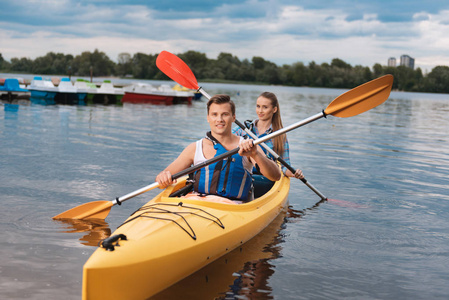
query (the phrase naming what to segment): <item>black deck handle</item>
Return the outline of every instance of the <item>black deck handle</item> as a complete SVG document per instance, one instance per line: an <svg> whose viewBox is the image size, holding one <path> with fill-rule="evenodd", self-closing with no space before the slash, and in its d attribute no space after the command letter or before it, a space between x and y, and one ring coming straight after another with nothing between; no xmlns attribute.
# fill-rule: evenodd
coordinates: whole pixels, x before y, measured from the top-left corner
<svg viewBox="0 0 449 300"><path fill-rule="evenodd" d="M122 234L117 234L119 235L114 235L100 241L99 243L99 247L106 249L108 251L113 251L115 250L115 246L119 246L118 241L121 240L127 240L127 239L126 235Z"/></svg>

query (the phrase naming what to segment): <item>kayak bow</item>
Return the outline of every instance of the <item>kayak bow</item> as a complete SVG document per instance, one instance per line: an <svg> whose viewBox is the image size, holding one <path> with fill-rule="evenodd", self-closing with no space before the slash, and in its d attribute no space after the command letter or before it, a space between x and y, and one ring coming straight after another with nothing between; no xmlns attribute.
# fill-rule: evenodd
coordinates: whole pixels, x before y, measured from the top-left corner
<svg viewBox="0 0 449 300"><path fill-rule="evenodd" d="M289 178L283 176L266 194L250 202L241 204L227 204L168 196L186 185L186 177L179 179L177 184L167 188L128 218L109 238L102 242L102 246L95 251L83 267L83 299L146 299L179 281L251 239L269 225L286 206L290 183Z"/></svg>

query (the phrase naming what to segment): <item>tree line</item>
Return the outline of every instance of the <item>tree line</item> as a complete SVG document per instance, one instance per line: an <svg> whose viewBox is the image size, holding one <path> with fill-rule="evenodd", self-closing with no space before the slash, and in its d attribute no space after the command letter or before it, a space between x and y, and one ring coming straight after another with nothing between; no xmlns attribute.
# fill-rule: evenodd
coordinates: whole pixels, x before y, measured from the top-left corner
<svg viewBox="0 0 449 300"><path fill-rule="evenodd" d="M251 59L241 59L229 53L220 53L216 59L210 59L203 53L191 50L177 55L192 69L198 81L219 82L228 82L296 86L322 87L333 88L345 88L349 89L386 74L391 74L395 77L393 89L402 91L442 93L449 93L449 66L438 66L432 69L430 73L424 75L420 68L412 69L404 66L392 67L384 66L377 63L371 68L359 65L353 66L338 58L332 59L331 63L318 64L313 61L306 65L302 62L297 62L280 66L261 57L256 56ZM76 56L50 52L33 60L28 58L12 58L10 62L6 61L0 53L0 71L8 73L26 73L47 75L63 75L90 76L92 71L93 76L108 76L131 77L136 79L169 80L157 67L155 62L158 54L137 53L132 56L128 53L120 53L116 62L112 61L105 53L97 49L93 52L84 52Z"/></svg>

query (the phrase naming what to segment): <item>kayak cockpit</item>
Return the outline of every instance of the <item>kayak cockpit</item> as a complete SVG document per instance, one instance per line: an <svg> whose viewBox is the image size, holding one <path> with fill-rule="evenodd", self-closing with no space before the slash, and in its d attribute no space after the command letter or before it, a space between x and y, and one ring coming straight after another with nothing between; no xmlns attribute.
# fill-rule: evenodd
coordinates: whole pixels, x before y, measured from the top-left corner
<svg viewBox="0 0 449 300"><path fill-rule="evenodd" d="M254 210L263 205L277 195L275 194L284 187L285 189L287 178L283 177L282 179L273 183L270 183L271 187L265 194L251 201L239 204L231 203L222 203L195 199L183 198L182 196L185 191L189 191L191 183L188 182L188 176L178 179L177 183L167 188L154 199L155 203L174 203L193 204L205 207L214 208L227 211L239 211ZM287 184L288 188L289 184Z"/></svg>

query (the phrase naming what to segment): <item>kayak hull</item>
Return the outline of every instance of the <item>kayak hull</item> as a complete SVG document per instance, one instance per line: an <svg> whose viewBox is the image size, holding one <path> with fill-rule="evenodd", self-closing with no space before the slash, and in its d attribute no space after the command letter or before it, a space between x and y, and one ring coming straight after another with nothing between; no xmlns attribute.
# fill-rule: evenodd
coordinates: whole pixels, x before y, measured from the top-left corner
<svg viewBox="0 0 449 300"><path fill-rule="evenodd" d="M193 273L251 239L269 225L286 206L290 183L289 178L282 177L267 194L251 202L243 204L228 204L168 197L171 193L185 185L185 178L162 192L130 217L111 235L124 234L127 239L118 241L120 246L111 251L99 247L84 265L83 274L83 299L146 299L170 286Z"/></svg>

